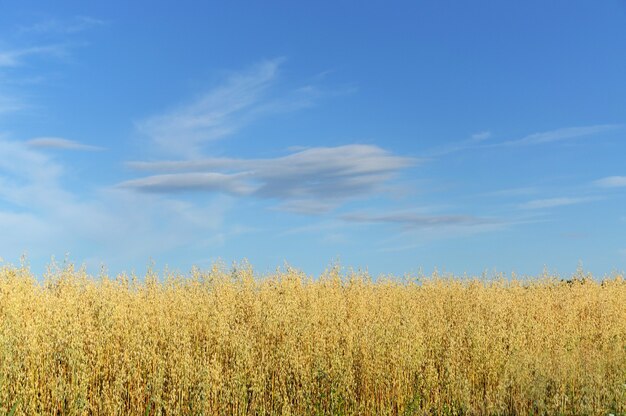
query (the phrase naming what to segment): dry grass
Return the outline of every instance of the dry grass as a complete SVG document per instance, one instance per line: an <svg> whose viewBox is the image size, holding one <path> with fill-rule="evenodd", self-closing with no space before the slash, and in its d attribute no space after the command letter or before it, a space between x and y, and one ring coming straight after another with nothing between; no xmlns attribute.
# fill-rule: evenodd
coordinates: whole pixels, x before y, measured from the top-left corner
<svg viewBox="0 0 626 416"><path fill-rule="evenodd" d="M626 412L626 285L619 276L600 283L586 278L568 283L547 276L533 281L488 281L433 278L373 281L360 274L341 275L334 268L317 280L290 269L260 279L246 265L230 272L217 267L206 273L195 271L188 277L168 276L159 282L151 273L140 283L130 278L91 278L69 267L55 272L41 284L24 268L3 267L0 271L0 413L4 414L17 404L17 414L172 415L255 414L601 414Z"/></svg>

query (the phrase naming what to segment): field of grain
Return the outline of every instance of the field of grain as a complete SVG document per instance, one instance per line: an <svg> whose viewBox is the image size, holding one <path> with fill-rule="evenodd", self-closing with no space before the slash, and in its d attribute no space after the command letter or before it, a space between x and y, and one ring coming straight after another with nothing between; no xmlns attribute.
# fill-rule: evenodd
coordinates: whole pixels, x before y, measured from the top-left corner
<svg viewBox="0 0 626 416"><path fill-rule="evenodd" d="M267 276L256 276L246 264L231 269L216 266L207 272L195 270L185 276L170 274L159 277L152 273L141 277L91 277L71 266L52 272L40 281L25 268L6 266L0 269L0 414L124 415L366 414L624 414L626 410L626 284L619 275L601 281L582 276L567 283L549 275L530 280L427 277L373 280L366 275L332 269L316 279L289 268Z"/></svg>

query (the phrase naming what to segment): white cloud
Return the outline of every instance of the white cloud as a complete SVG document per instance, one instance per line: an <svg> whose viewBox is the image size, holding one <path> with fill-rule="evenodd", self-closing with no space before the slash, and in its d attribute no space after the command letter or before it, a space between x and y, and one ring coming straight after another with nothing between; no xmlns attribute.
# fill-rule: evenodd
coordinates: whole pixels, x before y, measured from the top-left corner
<svg viewBox="0 0 626 416"><path fill-rule="evenodd" d="M146 191L168 193L182 191L219 191L236 195L248 195L281 201L281 209L300 212L325 212L350 199L366 197L383 191L383 187L401 170L419 163L417 159L398 156L376 146L355 144L335 147L321 147L306 149L273 159L248 159L214 158L186 161L144 162L130 162L130 166L137 169L177 173L154 175L121 183L120 187Z"/></svg>
<svg viewBox="0 0 626 416"><path fill-rule="evenodd" d="M490 145L494 147L499 146L520 146L537 145L573 139L588 136L592 136L622 128L624 126L617 124L605 124L603 125L599 125L572 127L563 128L542 132L531 134L520 139L512 140Z"/></svg>
<svg viewBox="0 0 626 416"><path fill-rule="evenodd" d="M53 156L26 144L0 136L0 227L4 238L0 239L0 250L5 258L17 258L26 251L31 258L47 259L53 254L62 255L66 252L92 258L106 263L129 264L192 244L200 245L203 240L209 241L215 232L226 233L222 220L231 205L227 197L214 198L196 203L175 200L162 195L142 194L116 189L97 189L79 195L64 184L65 168ZM189 250L199 249L190 246Z"/></svg>
<svg viewBox="0 0 626 416"><path fill-rule="evenodd" d="M22 26L17 30L21 34L37 35L46 34L72 34L84 31L96 27L105 25L108 23L103 20L88 16L76 16L67 20L50 19L26 26Z"/></svg>
<svg viewBox="0 0 626 416"><path fill-rule="evenodd" d="M515 188L509 188L493 191L481 193L481 195L487 196L504 197L529 196L527 195L536 194L539 190L535 187L519 187Z"/></svg>
<svg viewBox="0 0 626 416"><path fill-rule="evenodd" d="M147 136L166 154L189 157L198 157L203 144L232 134L247 122L257 108L264 93L275 80L277 75L281 60L271 60L255 65L250 71L232 74L228 79L225 84L214 89L203 95L192 103L162 114L148 118L137 123L138 131Z"/></svg>
<svg viewBox="0 0 626 416"><path fill-rule="evenodd" d="M408 229L419 228L458 227L468 227L497 224L502 222L493 219L476 217L469 215L429 215L417 214L409 212L395 212L393 213L379 214L357 213L346 214L340 217L345 221L352 222L367 223L396 224Z"/></svg>
<svg viewBox="0 0 626 416"><path fill-rule="evenodd" d="M34 46L9 50L0 50L0 68L6 68L22 66L27 58L35 56L42 56L63 57L67 55L68 51L67 45L61 44L48 45Z"/></svg>
<svg viewBox="0 0 626 416"><path fill-rule="evenodd" d="M533 146L575 139L585 137L593 136L623 128L624 126L620 124L606 124L600 125L569 127L530 134L520 139L497 142L486 143L488 144L481 143L493 137L490 131L486 131L473 134L469 139L456 142L424 152L427 157L438 157L462 151L469 150L494 148L509 147Z"/></svg>
<svg viewBox="0 0 626 416"><path fill-rule="evenodd" d="M59 137L40 137L27 141L18 141L0 135L0 227L6 238L0 240L0 250L6 258L16 258L27 249L31 258L44 258L69 252L76 256L109 263L128 264L184 248L185 253L203 250L237 234L237 225L224 225L223 220L236 199L232 196L253 195L260 198L277 200L280 209L306 211L328 210L347 198L371 193L403 166L411 165L413 160L396 156L374 146L354 146L306 149L275 159L234 159L222 158L137 164L138 168L155 169L157 174L130 180L110 189L73 190L76 180L68 180L65 166L50 149L73 150L101 150L97 147ZM138 123L139 129L149 135L150 142L168 155L198 156L199 149L206 141L221 137L223 132L234 132L256 117L301 108L326 93L315 88L297 89L278 97L270 96L268 90L275 82L280 60L262 62L247 72L232 74L224 85L214 89L190 104ZM5 68L27 64L34 55L54 53L53 49L12 49L2 57ZM180 198L175 193L183 190L204 191L192 199ZM314 198L320 195L323 202L314 206ZM296 181L289 175L302 175L302 182ZM217 191L223 195L208 195L207 191ZM318 184L317 174L324 175ZM79 171L76 179L81 180Z"/></svg>
<svg viewBox="0 0 626 416"><path fill-rule="evenodd" d="M71 55L72 50L82 44L73 40L76 34L92 27L102 25L107 22L91 17L85 16L78 16L68 21L50 20L29 26L20 27L14 42L0 44L0 115L19 111L30 107L23 88L34 84L41 85L46 78L44 61L64 59ZM29 71L23 71L25 66Z"/></svg>
<svg viewBox="0 0 626 416"><path fill-rule="evenodd" d="M485 141L489 139L492 135L490 131L483 131L472 134L468 140L467 139L455 142L438 147L425 152L426 157L439 157L454 153L473 148L477 147L480 143Z"/></svg>
<svg viewBox="0 0 626 416"><path fill-rule="evenodd" d="M23 178L30 182L44 183L46 186L56 182L62 173L63 169L59 164L55 163L52 158L39 152L34 151L30 149L22 143L10 140L0 135L0 173L16 178ZM6 188L0 188L0 197L2 192L6 192Z"/></svg>
<svg viewBox="0 0 626 416"><path fill-rule="evenodd" d="M336 201L329 201L309 199L294 199L282 202L278 205L277 209L284 211L301 214L309 215L313 215L326 213L334 209L338 202Z"/></svg>
<svg viewBox="0 0 626 416"><path fill-rule="evenodd" d="M208 172L194 172L192 173L168 174L148 176L149 177L126 181L119 185L120 188L135 189L143 191L158 193L171 193L187 191L196 191L215 192L219 191L236 195L244 195L253 192L255 189L244 181L246 174L227 174Z"/></svg>
<svg viewBox="0 0 626 416"><path fill-rule="evenodd" d="M475 133L471 135L471 139L475 142L478 142L483 141L489 139L492 135L490 131L480 131L482 132Z"/></svg>
<svg viewBox="0 0 626 416"><path fill-rule="evenodd" d="M4 239L2 249L8 252L19 246L20 242L25 246L20 249L31 249L42 246L44 241L52 246L50 239L54 234L60 242L64 240L63 225L67 226L67 230L73 229L79 223L83 215L91 211L61 186L60 181L64 171L63 167L50 156L29 148L23 143L0 138L0 203L6 207L2 212L3 230L9 230L6 235L10 235L10 239Z"/></svg>
<svg viewBox="0 0 626 416"><path fill-rule="evenodd" d="M194 100L165 112L138 121L134 124L139 134L148 140L149 148L162 156L192 159L201 158L206 145L217 140L233 135L253 121L265 116L289 112L312 106L315 102L324 97L353 93L354 88L339 88L326 90L314 85L309 85L287 89L278 89L279 72L283 59L274 59L260 62L245 71L234 72L221 84L202 94Z"/></svg>
<svg viewBox="0 0 626 416"><path fill-rule="evenodd" d="M97 146L88 145L75 141L57 137L39 137L26 141L26 144L30 147L35 148L48 149L71 150L96 151L104 150L104 148Z"/></svg>
<svg viewBox="0 0 626 416"><path fill-rule="evenodd" d="M356 212L345 214L339 217L346 224L356 225L361 224L370 227L374 225L387 226L393 226L399 228L400 232L375 242L379 252L391 252L411 250L432 242L444 239L456 239L478 234L488 233L501 231L511 226L525 222L524 220L505 220L497 218L458 214L450 214L428 213L409 211L393 211L389 212Z"/></svg>
<svg viewBox="0 0 626 416"><path fill-rule="evenodd" d="M348 199L370 195L375 192L401 169L415 163L414 159L395 156L375 146L355 145L332 147L300 148L286 156L269 159L203 158L203 150L206 144L233 134L253 120L260 117L307 107L322 96L347 93L353 90L325 91L312 84L277 93L276 84L282 59L261 62L248 70L231 74L224 83L203 94L193 102L135 123L138 132L148 139L148 145L162 155L182 159L173 161L132 162L127 165L139 170L150 171L155 174L118 183L119 188L153 193L170 194L180 192L218 192L235 196L247 195L278 201L278 209L303 213L325 213Z"/></svg>
<svg viewBox="0 0 626 416"><path fill-rule="evenodd" d="M582 203L588 202L594 199L590 198L575 198L559 197L561 198L556 198L538 199L526 202L518 206L523 209L541 209L572 205Z"/></svg>
<svg viewBox="0 0 626 416"><path fill-rule="evenodd" d="M597 186L608 188L621 187L626 187L626 176L612 176L606 177L601 179L594 182Z"/></svg>
<svg viewBox="0 0 626 416"><path fill-rule="evenodd" d="M30 106L25 97L24 87L33 84L40 84L44 78L41 74L41 64L37 65L32 65L36 58L66 58L70 53L71 46L67 43L60 43L48 44L41 43L21 47L0 45L0 116L5 114L18 112ZM19 71L25 66L30 67L28 75L24 75L24 71ZM31 69L37 71L35 74Z"/></svg>

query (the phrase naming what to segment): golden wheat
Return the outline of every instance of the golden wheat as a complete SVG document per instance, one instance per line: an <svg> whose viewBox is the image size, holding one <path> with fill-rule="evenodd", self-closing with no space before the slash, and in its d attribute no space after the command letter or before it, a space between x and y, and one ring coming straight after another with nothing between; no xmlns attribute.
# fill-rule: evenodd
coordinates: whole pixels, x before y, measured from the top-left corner
<svg viewBox="0 0 626 416"><path fill-rule="evenodd" d="M551 276L533 280L426 278L373 280L363 273L341 273L335 267L316 280L290 268L260 278L246 265L229 270L217 266L207 272L194 271L187 277L169 274L160 280L152 272L140 281L134 277L90 277L70 266L49 274L41 283L25 268L3 267L0 271L0 413L89 415L340 414L618 414L626 412L626 284L618 275L600 283L588 278L563 282Z"/></svg>

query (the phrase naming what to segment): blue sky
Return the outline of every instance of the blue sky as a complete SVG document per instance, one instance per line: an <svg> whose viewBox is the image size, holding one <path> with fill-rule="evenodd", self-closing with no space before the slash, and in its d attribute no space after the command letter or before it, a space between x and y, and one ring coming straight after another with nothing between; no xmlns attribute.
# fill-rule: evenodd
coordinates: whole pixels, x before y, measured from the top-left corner
<svg viewBox="0 0 626 416"><path fill-rule="evenodd" d="M85 265L96 274L103 263L112 272L142 270L151 262L186 272L193 264L205 269L219 259L228 264L246 258L262 274L288 263L315 275L338 259L343 266L370 270L373 275L430 272L435 268L457 273L503 272L538 275L544 268L568 275L580 264L598 275L626 269L626 3L621 1L431 2L189 2L139 2L27 1L3 1L0 12L0 258L15 264L25 252L34 271L41 274L52 257Z"/></svg>

